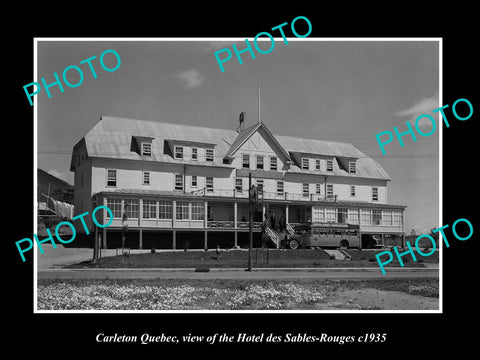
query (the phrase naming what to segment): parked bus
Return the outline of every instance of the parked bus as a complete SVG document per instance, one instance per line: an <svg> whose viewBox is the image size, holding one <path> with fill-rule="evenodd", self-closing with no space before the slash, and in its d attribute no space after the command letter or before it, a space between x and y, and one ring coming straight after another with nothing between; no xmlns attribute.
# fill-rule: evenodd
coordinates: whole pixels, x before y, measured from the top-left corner
<svg viewBox="0 0 480 360"><path fill-rule="evenodd" d="M330 223L314 223L311 225L301 226L296 228L296 234L286 236L285 241L289 248L294 249L305 247L343 247L341 248L355 247L360 248L360 236L359 225Z"/></svg>

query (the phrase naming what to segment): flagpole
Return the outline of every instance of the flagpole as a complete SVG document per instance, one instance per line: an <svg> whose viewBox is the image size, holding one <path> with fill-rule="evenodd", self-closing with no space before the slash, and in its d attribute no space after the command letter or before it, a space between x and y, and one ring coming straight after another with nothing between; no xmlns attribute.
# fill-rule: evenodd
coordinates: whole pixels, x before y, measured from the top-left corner
<svg viewBox="0 0 480 360"><path fill-rule="evenodd" d="M260 81L258 81L258 122L259 124L261 120L261 116L260 101Z"/></svg>

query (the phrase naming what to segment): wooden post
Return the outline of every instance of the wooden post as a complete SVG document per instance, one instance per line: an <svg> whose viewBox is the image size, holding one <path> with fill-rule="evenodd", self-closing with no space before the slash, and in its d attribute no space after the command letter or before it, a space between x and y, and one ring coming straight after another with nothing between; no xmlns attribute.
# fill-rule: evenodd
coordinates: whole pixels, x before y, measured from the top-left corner
<svg viewBox="0 0 480 360"><path fill-rule="evenodd" d="M251 172L249 172L249 193L248 191L249 197L248 205L249 219L249 243L248 264L248 271L252 271L251 254L253 244L252 223L252 208L251 203L252 205L251 192L251 187L252 183L251 178Z"/></svg>
<svg viewBox="0 0 480 360"><path fill-rule="evenodd" d="M105 250L107 247L107 227L103 228L103 232L102 241L103 242L102 246ZM106 215L106 211L105 209L103 213L104 215L103 220L103 224L105 224ZM107 200L105 197L103 200L103 205L106 206L107 206Z"/></svg>

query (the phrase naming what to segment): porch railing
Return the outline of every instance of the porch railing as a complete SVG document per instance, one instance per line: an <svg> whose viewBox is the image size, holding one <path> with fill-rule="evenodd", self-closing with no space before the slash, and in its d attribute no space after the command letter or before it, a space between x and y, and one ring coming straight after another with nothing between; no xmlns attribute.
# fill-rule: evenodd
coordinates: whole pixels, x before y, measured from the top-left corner
<svg viewBox="0 0 480 360"><path fill-rule="evenodd" d="M261 191L258 195L259 201L263 200L285 200L308 201L326 201L337 202L337 196L325 196L318 194L304 194L284 192L271 192ZM242 198L248 198L248 191L244 189L214 189L204 188L192 192L192 194L205 197L210 197L208 196L217 197Z"/></svg>
<svg viewBox="0 0 480 360"><path fill-rule="evenodd" d="M211 221L207 221L207 228L230 229L228 228L234 229L234 221L223 221L209 220ZM248 229L249 225L249 223L247 222L237 221L237 229ZM262 224L261 222L253 222L252 225L252 229L260 229Z"/></svg>

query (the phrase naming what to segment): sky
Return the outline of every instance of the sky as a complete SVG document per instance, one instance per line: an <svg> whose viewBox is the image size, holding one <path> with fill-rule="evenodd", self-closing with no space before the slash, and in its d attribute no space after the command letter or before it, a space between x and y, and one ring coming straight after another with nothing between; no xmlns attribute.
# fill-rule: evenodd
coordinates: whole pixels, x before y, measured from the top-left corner
<svg viewBox="0 0 480 360"><path fill-rule="evenodd" d="M84 80L77 88L65 87L62 94L57 85L50 88L51 98L42 90L34 99L37 109L38 147L37 166L73 185L73 173L69 171L72 148L98 121L101 115L229 129L237 129L239 112L245 112L246 127L258 121L258 81L261 89L261 120L275 134L350 143L382 165L392 179L388 184L388 203L406 205L406 234L413 228L418 234L439 226L439 118L432 111L440 106L439 41L323 41L317 38L288 38L288 44L276 37L273 50L265 55L254 50L255 60L248 52L241 54L243 64L239 63L232 49L232 43L242 50L246 45L243 38L197 41L164 39L160 41L99 41L92 38L84 41L38 39L37 53L37 83L43 76L47 84L54 82L54 71L61 78L65 68L74 64L83 70ZM414 125L416 117L423 114L432 114L437 124L436 131L428 137L417 136L415 143L409 135L402 137L405 144L402 148L396 139L385 147L386 155L382 153L374 135L397 126L400 133L407 130L407 121ZM107 72L99 64L100 54L109 49L115 50L122 59L117 71ZM223 64L225 72L221 71L213 53L228 47L234 56ZM94 79L87 65L79 63L96 55L92 63L98 78ZM117 59L108 52L104 58L106 67L113 68ZM427 134L433 126L423 118L418 125ZM66 77L73 84L80 80L74 70L69 70ZM271 45L267 37L267 42L259 42L259 46L266 51Z"/></svg>

